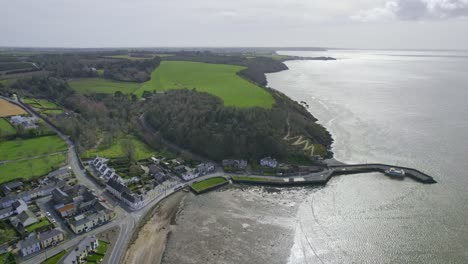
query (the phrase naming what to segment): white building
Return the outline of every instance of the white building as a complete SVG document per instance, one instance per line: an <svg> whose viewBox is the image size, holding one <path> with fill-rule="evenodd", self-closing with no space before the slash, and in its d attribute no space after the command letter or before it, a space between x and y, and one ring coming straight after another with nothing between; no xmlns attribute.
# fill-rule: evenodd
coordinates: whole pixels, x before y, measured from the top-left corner
<svg viewBox="0 0 468 264"><path fill-rule="evenodd" d="M266 157L260 160L260 165L264 167L276 168L278 165L278 163L276 159L270 157Z"/></svg>

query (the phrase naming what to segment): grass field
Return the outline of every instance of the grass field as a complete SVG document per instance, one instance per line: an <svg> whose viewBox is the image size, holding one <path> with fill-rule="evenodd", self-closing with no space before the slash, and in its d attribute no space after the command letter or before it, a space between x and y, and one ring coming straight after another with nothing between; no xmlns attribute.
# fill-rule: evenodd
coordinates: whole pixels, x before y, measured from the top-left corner
<svg viewBox="0 0 468 264"><path fill-rule="evenodd" d="M67 150L67 146L65 142L59 137L54 135L55 136L47 136L34 138L23 140L13 140L2 142L0 142L0 160L13 160L30 157L43 155L56 152L63 151Z"/></svg>
<svg viewBox="0 0 468 264"><path fill-rule="evenodd" d="M195 191L200 192L210 188L218 186L227 182L227 180L223 177L214 177L216 178L212 178L195 183L191 186Z"/></svg>
<svg viewBox="0 0 468 264"><path fill-rule="evenodd" d="M197 91L209 93L222 99L225 106L240 107L256 107L271 108L275 101L271 94L260 87L238 76L236 73L245 68L244 67L231 65L201 63L197 62L175 61L162 61L160 66L151 74L151 80L145 83L135 93L141 97L144 91L179 89L187 88L189 89L196 88Z"/></svg>
<svg viewBox="0 0 468 264"><path fill-rule="evenodd" d="M137 83L116 81L100 78L84 78L80 79L75 79L68 82L71 87L76 91L83 94L98 93L103 93L112 94L119 91L125 94L129 94L134 92L140 88L141 84Z"/></svg>
<svg viewBox="0 0 468 264"><path fill-rule="evenodd" d="M6 117L16 115L21 115L26 114L25 110L24 110L20 107L7 101L3 99L0 99L0 117Z"/></svg>
<svg viewBox="0 0 468 264"><path fill-rule="evenodd" d="M46 261L42 262L42 264L57 264L61 258L62 259L65 256L66 252L65 250L47 259Z"/></svg>
<svg viewBox="0 0 468 264"><path fill-rule="evenodd" d="M127 137L123 137L119 139L115 140L114 144L107 148L101 148L90 150L86 152L81 156L84 158L92 158L98 155L102 157L109 158L115 158L124 157L124 152L122 148L122 144L123 140L128 139L132 142L135 147L136 151L136 156L138 160L146 159L152 156L156 155L156 151L153 150L148 146L144 143L138 139L134 137L129 136Z"/></svg>
<svg viewBox="0 0 468 264"><path fill-rule="evenodd" d="M43 176L50 172L58 168L64 164L67 158L67 154L57 154L50 156L44 157L21 161L11 162L4 164L0 165L0 184L6 182L10 181L14 179L22 178L26 180L35 177Z"/></svg>
<svg viewBox="0 0 468 264"><path fill-rule="evenodd" d="M0 80L0 83L4 85L5 86L9 86L14 83L17 79L3 79L5 80Z"/></svg>
<svg viewBox="0 0 468 264"><path fill-rule="evenodd" d="M27 227L26 226L26 230L30 233L42 227L46 226L50 224L49 220L45 217L42 218L38 220L40 221Z"/></svg>
<svg viewBox="0 0 468 264"><path fill-rule="evenodd" d="M16 133L16 129L5 119L4 118L0 118L0 137L3 136L8 136L13 135Z"/></svg>

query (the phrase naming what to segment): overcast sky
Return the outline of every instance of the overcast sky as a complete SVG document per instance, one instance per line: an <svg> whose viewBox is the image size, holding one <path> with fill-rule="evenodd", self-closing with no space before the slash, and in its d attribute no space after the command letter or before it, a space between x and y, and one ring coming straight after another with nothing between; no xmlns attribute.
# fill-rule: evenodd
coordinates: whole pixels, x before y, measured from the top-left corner
<svg viewBox="0 0 468 264"><path fill-rule="evenodd" d="M149 47L172 46L308 46L358 48L387 48L468 49L468 0L0 0L0 46L90 47Z"/></svg>

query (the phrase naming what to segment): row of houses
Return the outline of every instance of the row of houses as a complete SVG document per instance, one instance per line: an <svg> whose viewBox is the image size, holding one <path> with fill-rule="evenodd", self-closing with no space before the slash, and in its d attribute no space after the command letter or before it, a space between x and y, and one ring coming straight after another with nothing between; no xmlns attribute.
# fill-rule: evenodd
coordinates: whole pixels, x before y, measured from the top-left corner
<svg viewBox="0 0 468 264"><path fill-rule="evenodd" d="M99 241L97 239L95 235L84 238L83 241L82 239L75 249L71 250L69 254L64 257L62 263L69 264L76 264L87 263L86 259L88 255L96 251L99 245Z"/></svg>
<svg viewBox="0 0 468 264"><path fill-rule="evenodd" d="M18 193L9 193L3 197L0 198L0 209L11 207L13 203L19 200L24 200L22 201L28 202L34 199L50 195L55 188L59 188L65 186L65 181L55 178L51 178L48 183L40 186L36 188Z"/></svg>
<svg viewBox="0 0 468 264"><path fill-rule="evenodd" d="M58 243L64 240L64 232L59 228L55 228L40 233L36 235L35 233L31 233L28 237L23 240L19 242L19 248L23 257L32 254L41 250L41 249L45 249L51 246L55 246Z"/></svg>
<svg viewBox="0 0 468 264"><path fill-rule="evenodd" d="M102 204L96 196L87 188L81 185L76 185L74 186L67 186L55 189L52 193L52 200L54 204L54 209L58 214L69 226L72 231L76 234L87 232L110 221L115 215L114 211Z"/></svg>
<svg viewBox="0 0 468 264"><path fill-rule="evenodd" d="M222 164L223 168L231 168L239 170L244 170L246 169L248 164L246 160L240 159L241 160L231 159L224 159L226 160L222 160Z"/></svg>
<svg viewBox="0 0 468 264"><path fill-rule="evenodd" d="M115 170L112 168L108 167L107 162L109 160L96 156L91 162L94 168L99 174L106 182L111 179L117 179L122 182L122 180L120 176L116 174Z"/></svg>
<svg viewBox="0 0 468 264"><path fill-rule="evenodd" d="M200 177L214 171L215 170L215 166L213 163L209 162L205 162L198 165L193 169L185 167L184 165L183 170L179 170L177 166L176 168L176 172L180 173L182 178L186 181Z"/></svg>
<svg viewBox="0 0 468 264"><path fill-rule="evenodd" d="M142 207L144 204L144 199L141 195L133 194L130 189L121 182L116 179L111 179L107 182L106 187L106 189L118 199L133 209L137 209Z"/></svg>

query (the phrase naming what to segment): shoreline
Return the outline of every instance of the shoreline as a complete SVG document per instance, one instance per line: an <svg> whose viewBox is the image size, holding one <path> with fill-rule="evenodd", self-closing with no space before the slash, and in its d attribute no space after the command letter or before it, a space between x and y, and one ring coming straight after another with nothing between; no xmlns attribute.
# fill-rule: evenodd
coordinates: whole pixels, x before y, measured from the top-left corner
<svg viewBox="0 0 468 264"><path fill-rule="evenodd" d="M133 234L129 244L125 251L124 259L123 263L148 264L161 263L166 247L169 236L175 225L175 219L183 205L186 193L179 191L168 197L156 205L145 215L143 220Z"/></svg>

